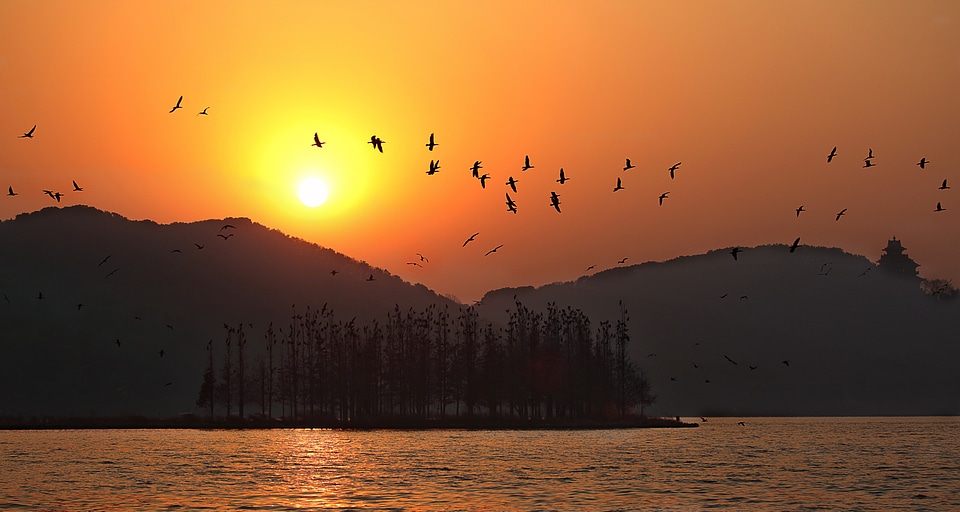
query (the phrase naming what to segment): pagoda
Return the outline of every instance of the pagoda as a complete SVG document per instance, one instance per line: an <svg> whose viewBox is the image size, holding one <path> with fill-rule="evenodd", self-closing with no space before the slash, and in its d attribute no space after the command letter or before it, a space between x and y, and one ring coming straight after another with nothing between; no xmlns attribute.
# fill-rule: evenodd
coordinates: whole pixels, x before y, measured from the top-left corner
<svg viewBox="0 0 960 512"><path fill-rule="evenodd" d="M894 236L888 243L887 247L883 251L878 263L880 269L895 275L914 278L918 277L917 267L920 266L905 253L905 247L902 246L900 241Z"/></svg>

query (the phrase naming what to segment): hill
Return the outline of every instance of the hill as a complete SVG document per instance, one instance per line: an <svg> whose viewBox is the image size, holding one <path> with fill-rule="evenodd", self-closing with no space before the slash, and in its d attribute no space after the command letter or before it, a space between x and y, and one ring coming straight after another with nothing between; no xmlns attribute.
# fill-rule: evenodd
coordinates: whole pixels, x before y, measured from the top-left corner
<svg viewBox="0 0 960 512"><path fill-rule="evenodd" d="M310 308L334 310L337 318L362 322L381 317L395 307L420 309L432 304L458 306L421 285L410 284L382 270L320 246L290 237L241 217L164 225L148 221L132 221L118 215L83 206L44 209L0 223L0 323L2 327L0 381L5 396L0 402L0 415L97 415L140 414L162 416L192 411L205 366L207 341L225 339L224 324L245 324L247 339L260 344L270 321L284 329L292 315Z"/></svg>
<svg viewBox="0 0 960 512"><path fill-rule="evenodd" d="M542 310L549 302L580 309L596 323L616 318L619 300L629 310L632 355L649 379L658 398L653 413L695 415L903 415L960 414L960 374L954 368L960 352L956 339L960 326L960 300L939 300L921 292L919 278L906 278L887 273L866 258L830 248L801 246L791 254L784 245L745 249L735 261L726 249L699 255L611 269L575 281L538 287L510 288L489 292L481 301L480 314L506 322L506 311L518 300L529 308Z"/></svg>

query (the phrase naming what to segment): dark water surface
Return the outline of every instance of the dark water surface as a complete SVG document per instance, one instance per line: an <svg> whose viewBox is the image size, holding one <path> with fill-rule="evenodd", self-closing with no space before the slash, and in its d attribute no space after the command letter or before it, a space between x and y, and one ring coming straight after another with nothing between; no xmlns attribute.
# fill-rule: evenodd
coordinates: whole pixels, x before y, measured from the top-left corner
<svg viewBox="0 0 960 512"><path fill-rule="evenodd" d="M90 430L0 431L0 509L109 510L284 510L288 509L543 510L960 510L960 418L748 418L744 420L716 418L695 429L645 429L598 431L403 431L259 430Z"/></svg>

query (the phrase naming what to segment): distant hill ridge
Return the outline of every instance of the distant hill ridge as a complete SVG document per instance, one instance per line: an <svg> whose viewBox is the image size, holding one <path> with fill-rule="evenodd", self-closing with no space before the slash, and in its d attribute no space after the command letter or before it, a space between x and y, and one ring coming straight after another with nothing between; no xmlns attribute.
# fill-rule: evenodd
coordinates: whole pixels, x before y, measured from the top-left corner
<svg viewBox="0 0 960 512"><path fill-rule="evenodd" d="M379 319L394 308L463 307L418 284L409 284L388 272L242 218L166 224L133 220L85 206L47 208L0 223L0 350L0 388L10 391L0 403L0 414L130 414L165 415L194 411L209 339L222 344L225 324L245 324L249 341L259 344L270 321L282 328L291 316L309 308L333 308L338 319L364 322ZM867 258L832 248L801 246L792 254L784 244L742 249L735 261L726 248L702 254L609 269L571 282L489 291L476 308L485 320L506 326L507 311L517 302L538 311L550 303L580 309L597 325L616 316L620 299L629 310L633 353L658 396L653 414L818 415L907 414L960 414L960 373L953 371L960 352L955 336L960 326L960 301L939 301L921 292L918 279L886 274Z"/></svg>

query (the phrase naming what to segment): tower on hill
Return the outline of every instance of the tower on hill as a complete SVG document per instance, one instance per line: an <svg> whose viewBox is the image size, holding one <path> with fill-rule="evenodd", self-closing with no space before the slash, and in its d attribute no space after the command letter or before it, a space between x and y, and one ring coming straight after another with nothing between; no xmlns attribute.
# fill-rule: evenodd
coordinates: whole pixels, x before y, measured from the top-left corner
<svg viewBox="0 0 960 512"><path fill-rule="evenodd" d="M900 276L914 278L918 277L917 267L920 266L904 252L906 248L902 246L900 241L894 236L888 243L887 247L883 251L878 263L879 268L887 272Z"/></svg>

